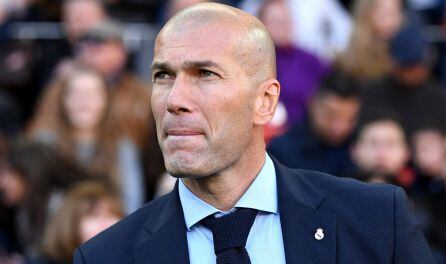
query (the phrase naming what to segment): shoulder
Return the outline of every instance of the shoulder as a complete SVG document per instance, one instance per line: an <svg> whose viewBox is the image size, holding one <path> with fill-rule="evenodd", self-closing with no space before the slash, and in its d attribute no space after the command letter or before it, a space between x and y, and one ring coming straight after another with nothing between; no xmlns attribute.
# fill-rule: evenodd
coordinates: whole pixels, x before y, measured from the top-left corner
<svg viewBox="0 0 446 264"><path fill-rule="evenodd" d="M308 208L314 208L314 212L327 213L336 222L337 256L343 263L350 259L356 259L358 263L373 259L373 263L384 263L392 259L397 263L434 263L427 245L420 229L413 215L413 211L405 193L400 187L387 184L377 184L363 183L353 179L341 178L326 174L313 171L289 169L278 164L282 180L287 181L284 185L291 186L287 195L297 197L298 201L304 204L306 209L300 212L309 212ZM298 205L289 207L295 209L303 207ZM311 221L316 221L314 217Z"/></svg>
<svg viewBox="0 0 446 264"><path fill-rule="evenodd" d="M361 200L374 201L385 199L393 199L393 196L396 191L401 188L390 184L374 183L367 183L351 178L343 178L319 172L300 170L299 173L306 175L308 180L310 174L315 179L311 182L314 186L324 191L328 194L334 195L340 199L350 199L355 197Z"/></svg>
<svg viewBox="0 0 446 264"><path fill-rule="evenodd" d="M298 175L297 177L301 178L301 181L309 187L319 190L327 194L327 195L334 194L338 197L342 198L344 195L351 199L352 195L359 198L370 199L374 200L382 198L383 193L393 194L399 187L390 184L372 183L365 183L355 179L349 178L343 178L320 172L310 170L296 169L291 169L287 168L288 172Z"/></svg>
<svg viewBox="0 0 446 264"><path fill-rule="evenodd" d="M365 183L354 179L338 177L321 172L298 169L291 169L276 163L280 174L285 175L282 177L288 186L294 186L298 192L302 192L309 196L308 198L319 196L321 200L320 207L325 210L336 214L353 213L362 216L364 208L368 208L370 213L375 213L382 212L377 215L386 215L393 214L396 197L405 198L404 190L396 186L388 184L383 184Z"/></svg>

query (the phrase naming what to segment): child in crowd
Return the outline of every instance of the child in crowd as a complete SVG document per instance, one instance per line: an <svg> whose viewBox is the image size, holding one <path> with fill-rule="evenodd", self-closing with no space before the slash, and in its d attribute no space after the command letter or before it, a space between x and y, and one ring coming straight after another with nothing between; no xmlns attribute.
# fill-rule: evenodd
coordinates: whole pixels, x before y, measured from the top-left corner
<svg viewBox="0 0 446 264"><path fill-rule="evenodd" d="M368 182L391 183L397 184L407 187L414 181L413 174L406 168L410 157L409 149L404 131L397 118L390 113L384 112L374 112L365 116L358 126L356 138L351 149L351 156L357 168L355 177Z"/></svg>
<svg viewBox="0 0 446 264"><path fill-rule="evenodd" d="M118 196L110 192L107 186L98 182L83 182L73 187L68 193L62 205L50 220L45 229L42 246L39 251L41 258L37 260L30 260L29 263L36 264L62 264L71 263L74 250L81 244L112 225L121 219L125 215Z"/></svg>
<svg viewBox="0 0 446 264"><path fill-rule="evenodd" d="M438 124L431 122L431 124L424 125L418 128L412 137L414 164L417 174L417 181L412 194L412 198L415 204L418 218L432 249L433 253L437 260L437 263L446 263L446 233L444 229L444 224L446 220L446 133Z"/></svg>

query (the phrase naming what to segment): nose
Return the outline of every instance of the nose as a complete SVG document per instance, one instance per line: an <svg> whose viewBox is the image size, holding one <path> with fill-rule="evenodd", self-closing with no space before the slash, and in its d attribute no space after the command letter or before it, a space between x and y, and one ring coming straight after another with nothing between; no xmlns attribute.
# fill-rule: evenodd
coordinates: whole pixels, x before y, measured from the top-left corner
<svg viewBox="0 0 446 264"><path fill-rule="evenodd" d="M176 78L167 98L167 111L172 114L178 114L191 112L193 108L192 88L190 81L185 76L179 75Z"/></svg>

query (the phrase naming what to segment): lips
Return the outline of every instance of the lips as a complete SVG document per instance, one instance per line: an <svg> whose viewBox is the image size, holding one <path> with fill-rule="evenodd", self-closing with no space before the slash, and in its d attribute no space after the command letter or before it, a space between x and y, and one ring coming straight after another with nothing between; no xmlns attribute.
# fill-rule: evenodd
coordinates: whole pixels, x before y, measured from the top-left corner
<svg viewBox="0 0 446 264"><path fill-rule="evenodd" d="M169 130L166 132L167 136L192 136L203 135L204 133L200 131L196 130L182 129L175 129L173 130Z"/></svg>

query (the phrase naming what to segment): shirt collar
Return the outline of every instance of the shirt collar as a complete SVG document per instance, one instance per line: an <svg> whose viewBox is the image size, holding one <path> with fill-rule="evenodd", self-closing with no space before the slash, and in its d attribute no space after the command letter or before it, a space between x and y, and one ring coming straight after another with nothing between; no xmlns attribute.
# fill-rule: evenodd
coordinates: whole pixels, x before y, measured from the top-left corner
<svg viewBox="0 0 446 264"><path fill-rule="evenodd" d="M269 156L266 154L265 162L261 170L251 185L236 204L235 208L239 207L256 209L260 211L277 214L278 213L277 190L276 176L273 162ZM207 216L217 213L226 213L221 211L199 198L186 187L180 179L178 187L179 195L183 210L187 228L190 232L191 227Z"/></svg>

